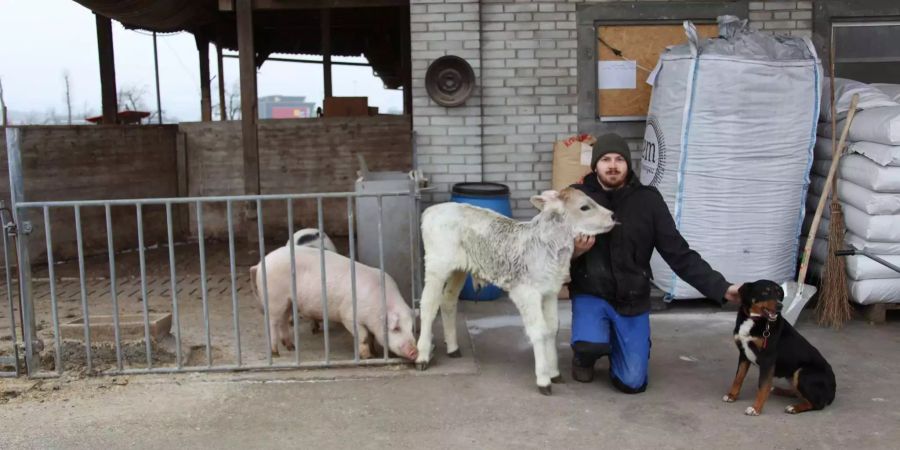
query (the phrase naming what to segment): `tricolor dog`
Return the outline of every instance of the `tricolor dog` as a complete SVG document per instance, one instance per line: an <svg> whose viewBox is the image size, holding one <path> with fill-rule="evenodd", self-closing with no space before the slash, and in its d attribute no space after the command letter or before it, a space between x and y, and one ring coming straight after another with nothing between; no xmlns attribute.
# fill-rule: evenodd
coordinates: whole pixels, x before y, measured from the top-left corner
<svg viewBox="0 0 900 450"><path fill-rule="evenodd" d="M836 388L835 377L831 367L824 357L780 315L784 293L780 285L768 280L761 280L743 285L740 289L741 305L734 328L734 339L739 351L739 363L736 375L730 390L722 399L726 402L734 402L738 397L742 384L751 364L759 366L759 380L756 398L752 406L747 407L745 414L755 416L760 414L770 393L799 398L799 402L785 408L785 412L792 414L822 409L834 400ZM791 387L787 389L772 386L774 376L789 380Z"/></svg>

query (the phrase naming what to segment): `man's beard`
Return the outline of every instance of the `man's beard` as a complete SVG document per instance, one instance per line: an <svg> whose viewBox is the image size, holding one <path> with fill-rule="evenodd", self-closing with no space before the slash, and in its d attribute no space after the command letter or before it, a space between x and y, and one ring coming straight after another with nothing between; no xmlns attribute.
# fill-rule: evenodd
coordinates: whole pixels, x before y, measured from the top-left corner
<svg viewBox="0 0 900 450"><path fill-rule="evenodd" d="M603 186L610 189L616 189L624 185L627 178L626 174L619 171L607 171L602 174L598 174L598 179ZM611 177L615 177L615 180L609 178Z"/></svg>

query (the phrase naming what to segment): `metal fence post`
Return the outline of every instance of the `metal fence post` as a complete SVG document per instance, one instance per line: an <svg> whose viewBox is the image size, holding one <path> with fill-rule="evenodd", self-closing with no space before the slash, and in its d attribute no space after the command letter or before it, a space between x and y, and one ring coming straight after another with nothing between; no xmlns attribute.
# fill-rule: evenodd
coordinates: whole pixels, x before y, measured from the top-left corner
<svg viewBox="0 0 900 450"><path fill-rule="evenodd" d="M14 127L6 128L6 138L10 186L11 210L16 230L16 244L18 259L20 299L23 323L23 337L25 345L25 358L28 375L33 375L37 369L34 354L42 346L37 340L34 314L31 296L31 263L28 245L28 236L31 232L31 223L21 216L17 204L25 201L20 142L20 130Z"/></svg>
<svg viewBox="0 0 900 450"><path fill-rule="evenodd" d="M5 273L6 293L10 323L9 334L10 332L10 340L13 346L12 365L15 368L11 375L17 377L21 375L21 368L19 356L19 344L16 329L15 310L15 306L12 293L12 274L10 265L9 246L7 230L7 226L13 224L7 221L2 212L6 209L5 201L0 200L0 224L2 224L2 229L0 233L2 233L3 259ZM5 377L10 376L10 373L6 372L0 374Z"/></svg>

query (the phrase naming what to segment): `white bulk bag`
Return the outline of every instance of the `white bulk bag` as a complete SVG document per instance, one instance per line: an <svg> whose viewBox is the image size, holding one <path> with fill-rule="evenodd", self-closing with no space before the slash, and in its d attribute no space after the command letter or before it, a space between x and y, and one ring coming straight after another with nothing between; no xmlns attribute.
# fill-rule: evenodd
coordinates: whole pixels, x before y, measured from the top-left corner
<svg viewBox="0 0 900 450"><path fill-rule="evenodd" d="M736 282L766 278L780 282L793 278L810 165L812 161L820 98L821 66L809 39L768 35L747 30L746 23L727 16L720 18L720 39L700 40L692 24L685 22L689 43L669 48L658 61L646 130L640 178L643 184L654 186L662 193L680 231L692 248L730 281ZM676 276L656 252L651 261L655 284L672 298L697 298L703 296Z"/></svg>

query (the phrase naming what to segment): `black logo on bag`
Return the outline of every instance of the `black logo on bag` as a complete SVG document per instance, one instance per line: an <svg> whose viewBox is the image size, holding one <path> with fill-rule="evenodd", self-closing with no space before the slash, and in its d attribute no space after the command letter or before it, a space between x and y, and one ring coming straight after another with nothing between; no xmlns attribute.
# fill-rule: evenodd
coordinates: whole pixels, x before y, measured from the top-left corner
<svg viewBox="0 0 900 450"><path fill-rule="evenodd" d="M660 127L655 117L649 116L647 122L644 138L641 163L641 172L640 179L643 184L656 187L660 184L665 172L665 157L666 153L665 140Z"/></svg>

